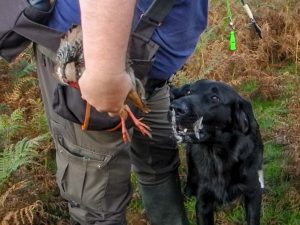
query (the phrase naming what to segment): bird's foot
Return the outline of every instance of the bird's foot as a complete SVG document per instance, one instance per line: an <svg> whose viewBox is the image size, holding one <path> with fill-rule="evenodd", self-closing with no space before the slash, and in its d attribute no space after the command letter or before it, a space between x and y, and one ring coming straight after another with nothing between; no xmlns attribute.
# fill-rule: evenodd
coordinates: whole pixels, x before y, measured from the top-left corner
<svg viewBox="0 0 300 225"><path fill-rule="evenodd" d="M125 144L126 143L132 141L128 131L126 127L126 120L128 116L128 113L124 106L118 113L121 121L120 122L118 125L112 128L107 130L108 131L113 132L121 128L122 138Z"/></svg>
<svg viewBox="0 0 300 225"><path fill-rule="evenodd" d="M141 119L137 119L132 112L128 105L125 105L124 107L126 111L132 120L134 124L140 131L144 136L146 135L151 138L152 138L151 132L150 134L151 129L150 127L142 122L141 123Z"/></svg>
<svg viewBox="0 0 300 225"><path fill-rule="evenodd" d="M128 116L131 118L134 124L140 131L144 136L146 135L151 138L152 138L152 136L150 132L151 130L151 128L147 125L142 122L141 123L141 119L137 119L133 113L132 112L128 105L124 105L124 107L120 110L119 114L121 121L116 127L106 130L112 132L117 130L120 128L121 128L122 136L124 142L126 143L131 141L131 138L126 127L126 123L125 122Z"/></svg>

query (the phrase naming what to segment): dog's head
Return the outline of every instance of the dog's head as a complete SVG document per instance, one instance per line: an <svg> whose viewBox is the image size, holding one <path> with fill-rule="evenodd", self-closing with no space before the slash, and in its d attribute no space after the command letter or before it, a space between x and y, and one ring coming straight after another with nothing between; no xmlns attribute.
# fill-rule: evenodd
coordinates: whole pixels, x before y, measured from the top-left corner
<svg viewBox="0 0 300 225"><path fill-rule="evenodd" d="M173 126L174 135L178 142L205 142L214 141L217 132L227 132L225 131L236 132L246 134L257 125L253 115L251 104L245 100L235 91L229 86L221 82L206 80L200 80L194 83L185 85L180 88L173 88L169 116Z"/></svg>

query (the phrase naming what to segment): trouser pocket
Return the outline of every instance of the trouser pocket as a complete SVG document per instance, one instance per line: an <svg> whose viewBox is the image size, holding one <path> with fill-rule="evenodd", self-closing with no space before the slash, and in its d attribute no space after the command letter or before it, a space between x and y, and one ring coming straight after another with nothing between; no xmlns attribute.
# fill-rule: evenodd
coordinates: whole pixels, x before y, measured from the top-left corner
<svg viewBox="0 0 300 225"><path fill-rule="evenodd" d="M102 206L101 202L105 194L109 176L106 165L109 160L109 156L102 156L103 160L95 159L86 156L82 156L69 149L64 146L58 140L57 147L56 157L57 165L57 182L62 196L69 201L78 203L82 207L88 208L94 210L100 210Z"/></svg>

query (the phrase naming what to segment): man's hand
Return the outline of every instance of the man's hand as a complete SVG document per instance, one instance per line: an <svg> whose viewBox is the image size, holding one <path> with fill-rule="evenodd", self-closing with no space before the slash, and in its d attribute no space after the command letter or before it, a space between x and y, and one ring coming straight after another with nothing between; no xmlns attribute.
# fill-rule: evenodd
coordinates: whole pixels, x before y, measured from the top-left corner
<svg viewBox="0 0 300 225"><path fill-rule="evenodd" d="M85 71L79 80L79 84L83 98L98 110L107 112L118 113L122 107L127 96L132 87L132 83L129 76L125 71L126 55L136 0L103 0L99 1L89 0L80 0L81 15L83 38L83 47L85 62Z"/></svg>
<svg viewBox="0 0 300 225"><path fill-rule="evenodd" d="M124 105L124 103L129 92L132 88L132 84L131 80L129 76L126 72L116 75L115 73L110 76L100 76L96 74L89 74L89 71L85 71L82 76L79 80L79 84L82 96L83 100L84 99L93 106L99 111L111 112L117 114Z"/></svg>

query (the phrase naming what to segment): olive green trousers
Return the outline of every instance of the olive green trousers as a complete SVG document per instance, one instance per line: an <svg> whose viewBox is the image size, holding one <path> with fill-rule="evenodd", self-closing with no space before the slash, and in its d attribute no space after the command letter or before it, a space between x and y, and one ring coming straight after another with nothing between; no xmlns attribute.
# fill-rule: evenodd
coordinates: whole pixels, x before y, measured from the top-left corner
<svg viewBox="0 0 300 225"><path fill-rule="evenodd" d="M136 130L131 127L132 142L124 144L120 131L113 132L103 131L82 131L80 125L71 122L57 115L52 108L52 100L54 91L58 84L52 75L54 66L52 61L36 50L36 54L39 83L51 133L55 144L56 150L57 172L56 177L61 196L69 201L69 210L72 220L82 225L102 224L107 225L117 225L126 224L125 214L132 195L130 178L132 170L134 170L140 184L154 187L161 184L177 173L179 163L178 150L172 135L172 130L167 118L167 114L169 106L169 89L168 84L156 89L147 100L151 111L148 115L143 115L143 121L152 128L152 138L143 136ZM168 206L166 210L170 210L174 207L182 211L182 200L176 203ZM163 199L155 199L155 204L159 205ZM183 224L180 220L171 224ZM176 193L181 196L180 188ZM162 222L160 225L167 225ZM185 217L183 212L181 217ZM161 190L167 192L169 190Z"/></svg>

